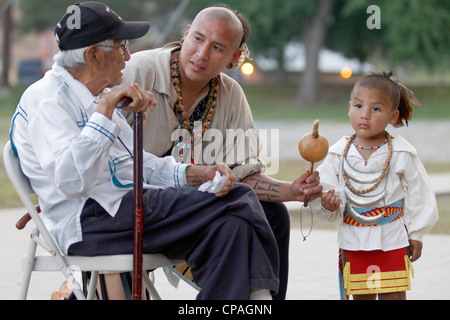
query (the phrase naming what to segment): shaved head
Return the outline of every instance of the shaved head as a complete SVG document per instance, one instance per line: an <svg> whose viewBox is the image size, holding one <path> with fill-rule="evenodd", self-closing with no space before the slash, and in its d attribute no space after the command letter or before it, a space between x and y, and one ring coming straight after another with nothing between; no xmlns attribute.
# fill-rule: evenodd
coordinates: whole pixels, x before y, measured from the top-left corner
<svg viewBox="0 0 450 320"><path fill-rule="evenodd" d="M185 88L187 83L199 90L205 87L209 81L218 75L225 69L238 68L242 63L246 57L250 57L246 42L250 34L250 26L247 19L235 11L224 5L216 5L202 10L197 15L191 24L187 26L186 30L180 44L181 48L179 56L180 66L180 74Z"/></svg>
<svg viewBox="0 0 450 320"><path fill-rule="evenodd" d="M192 26L195 26L195 24L204 19L214 19L226 23L231 33L236 40L236 48L239 48L241 46L244 35L244 29L243 24L235 12L230 9L226 7L218 6L214 6L201 10L197 15L192 23Z"/></svg>

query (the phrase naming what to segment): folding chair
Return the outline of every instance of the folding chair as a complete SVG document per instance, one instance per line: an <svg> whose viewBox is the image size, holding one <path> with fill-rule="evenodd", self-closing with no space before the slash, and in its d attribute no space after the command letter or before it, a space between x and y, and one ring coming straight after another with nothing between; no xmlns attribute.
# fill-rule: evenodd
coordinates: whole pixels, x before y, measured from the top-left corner
<svg viewBox="0 0 450 320"><path fill-rule="evenodd" d="M133 254L89 257L64 255L50 234L39 214L37 206L35 207L32 198L35 194L31 187L29 180L23 173L20 166L19 160L12 151L10 141L4 146L4 164L8 175L16 191L29 214L34 225L32 231L27 254L22 259L23 277L19 294L19 299L26 299L31 277L32 271L57 271L62 272L68 283L71 287L77 299L82 300L86 299L90 300L94 299L100 271L113 271L117 273L130 272L133 270ZM149 277L148 270L153 270L160 267L169 266L185 262L181 260L171 260L162 254L143 254L143 282L150 294L152 298L157 300L161 299L152 282ZM76 272L91 272L90 281L86 293L76 279ZM37 255L36 252L38 245L46 251L47 254Z"/></svg>

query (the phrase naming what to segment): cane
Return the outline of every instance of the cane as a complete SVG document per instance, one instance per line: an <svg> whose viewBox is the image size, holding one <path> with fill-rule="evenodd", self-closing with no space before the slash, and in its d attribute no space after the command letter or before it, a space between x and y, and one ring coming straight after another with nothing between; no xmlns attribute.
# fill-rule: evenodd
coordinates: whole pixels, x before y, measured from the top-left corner
<svg viewBox="0 0 450 320"><path fill-rule="evenodd" d="M142 133L143 122L142 113L138 112L134 112L134 160L133 164L134 168L133 186L134 196L134 212L135 214L133 236L133 278L132 282L133 294L133 300L141 300L142 295L142 267L143 255L142 251L143 243L143 177L143 156Z"/></svg>
<svg viewBox="0 0 450 320"><path fill-rule="evenodd" d="M143 243L143 239L142 237L143 231L143 154L142 131L143 133L143 117L141 112L134 112L133 145L134 157L133 166L133 187L134 209L133 247L133 269L132 288L133 300L141 300L142 294L142 273L143 255L142 251ZM132 101L129 97L125 97L119 101L118 108L126 107Z"/></svg>

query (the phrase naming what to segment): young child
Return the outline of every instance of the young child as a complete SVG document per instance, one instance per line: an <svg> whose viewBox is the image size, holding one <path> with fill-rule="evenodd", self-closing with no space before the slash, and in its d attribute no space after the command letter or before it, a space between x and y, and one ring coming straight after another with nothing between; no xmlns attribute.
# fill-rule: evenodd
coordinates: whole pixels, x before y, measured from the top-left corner
<svg viewBox="0 0 450 320"><path fill-rule="evenodd" d="M323 218L331 221L340 220L338 243L340 250L340 270L341 298L346 299L350 294L355 299L375 299L378 295L380 299L406 299L406 290L410 289L410 272L414 275L411 264L421 256L423 235L432 229L438 218L435 194L430 185L429 179L415 149L402 136L392 137L385 129L390 124L396 127L407 125L413 113L409 103L422 106L411 91L392 78L392 73L371 74L358 81L352 90L348 114L355 133L350 137L344 137L332 146L324 163L318 169L324 189L323 197L309 204L313 212Z"/></svg>

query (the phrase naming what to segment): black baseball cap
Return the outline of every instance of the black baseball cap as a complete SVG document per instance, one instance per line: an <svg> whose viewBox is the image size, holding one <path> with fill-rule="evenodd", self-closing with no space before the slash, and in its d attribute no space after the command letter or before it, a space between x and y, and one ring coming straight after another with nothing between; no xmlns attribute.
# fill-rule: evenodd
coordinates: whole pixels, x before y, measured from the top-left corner
<svg viewBox="0 0 450 320"><path fill-rule="evenodd" d="M108 39L117 40L128 40L140 38L148 32L150 26L149 22L126 22L109 7L99 2L84 2L82 3L77 3L67 9L68 13L63 16L56 26L54 34L58 43L60 50L71 50L90 46Z"/></svg>

